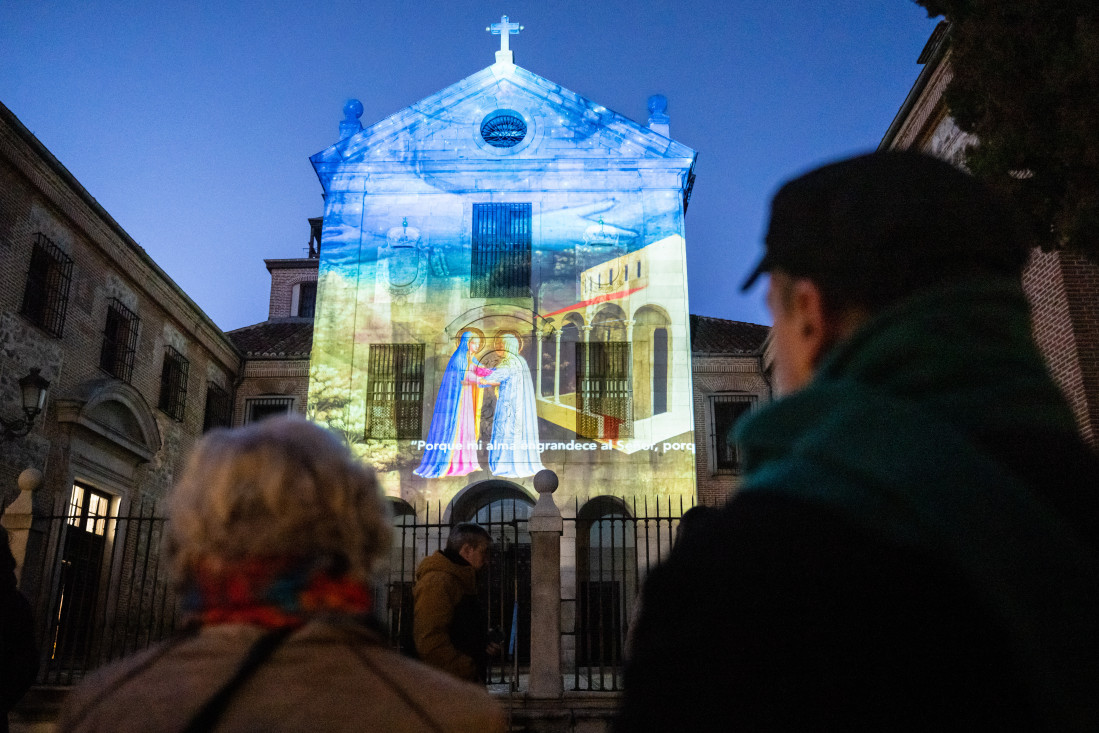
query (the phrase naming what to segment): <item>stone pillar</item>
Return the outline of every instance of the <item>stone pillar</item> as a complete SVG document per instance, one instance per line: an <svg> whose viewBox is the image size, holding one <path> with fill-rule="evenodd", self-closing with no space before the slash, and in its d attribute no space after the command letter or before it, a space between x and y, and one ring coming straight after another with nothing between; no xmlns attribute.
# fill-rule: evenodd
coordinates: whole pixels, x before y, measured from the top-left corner
<svg viewBox="0 0 1099 733"><path fill-rule="evenodd" d="M531 578L531 656L528 695L532 698L560 698L563 693L563 681L561 671L561 600L560 541L563 529L562 516L552 497L558 485L558 477L552 470L544 469L534 476L534 486L540 495L528 521L532 545Z"/></svg>
<svg viewBox="0 0 1099 733"><path fill-rule="evenodd" d="M535 368L536 376L535 393L536 399L542 399L542 369L543 347L544 330L541 327L535 330L537 344Z"/></svg>
<svg viewBox="0 0 1099 733"><path fill-rule="evenodd" d="M27 468L18 476L19 495L13 503L7 507L0 519L0 523L8 532L10 545L16 564L15 573L17 581L21 580L21 574L26 556L26 550L33 519L32 493L41 485L43 476L40 470L33 468Z"/></svg>
<svg viewBox="0 0 1099 733"><path fill-rule="evenodd" d="M554 402L560 405L560 379L561 357L561 345L562 329L557 329L555 335L555 358L554 381ZM575 371L575 363L573 367Z"/></svg>

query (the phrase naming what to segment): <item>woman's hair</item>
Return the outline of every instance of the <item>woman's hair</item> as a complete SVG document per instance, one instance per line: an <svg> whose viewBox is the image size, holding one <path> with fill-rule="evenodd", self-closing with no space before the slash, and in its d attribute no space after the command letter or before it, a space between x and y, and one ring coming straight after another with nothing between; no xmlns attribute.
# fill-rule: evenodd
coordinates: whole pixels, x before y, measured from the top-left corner
<svg viewBox="0 0 1099 733"><path fill-rule="evenodd" d="M190 585L200 564L268 558L330 558L336 571L366 582L376 562L389 546L391 533L388 505L379 492L372 469L360 462L338 436L300 417L276 417L240 429L212 431L197 444L172 495L165 547L177 586Z"/></svg>

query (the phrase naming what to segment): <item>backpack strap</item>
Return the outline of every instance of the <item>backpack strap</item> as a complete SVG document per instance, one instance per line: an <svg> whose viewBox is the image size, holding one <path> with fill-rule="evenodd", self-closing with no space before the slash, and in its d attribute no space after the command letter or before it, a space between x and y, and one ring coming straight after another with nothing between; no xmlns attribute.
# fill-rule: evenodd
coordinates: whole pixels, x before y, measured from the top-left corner
<svg viewBox="0 0 1099 733"><path fill-rule="evenodd" d="M213 729L224 713L232 698L242 686L291 634L296 629L289 627L274 630L261 636L251 647L235 674L207 701L191 719L182 733L204 733Z"/></svg>

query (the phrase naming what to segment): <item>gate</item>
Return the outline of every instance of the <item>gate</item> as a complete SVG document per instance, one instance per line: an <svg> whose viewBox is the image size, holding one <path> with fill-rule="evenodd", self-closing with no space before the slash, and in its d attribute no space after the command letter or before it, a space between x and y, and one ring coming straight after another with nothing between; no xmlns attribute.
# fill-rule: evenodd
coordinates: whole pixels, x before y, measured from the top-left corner
<svg viewBox="0 0 1099 733"><path fill-rule="evenodd" d="M109 511L110 497L78 484L68 504L59 497L50 515L33 518L28 559L21 585L31 598L35 614L35 634L41 645L38 684L67 685L79 681L87 671L144 648L174 633L179 621L178 605L160 561L160 541L167 520L157 512L155 504L122 503L113 517Z"/></svg>

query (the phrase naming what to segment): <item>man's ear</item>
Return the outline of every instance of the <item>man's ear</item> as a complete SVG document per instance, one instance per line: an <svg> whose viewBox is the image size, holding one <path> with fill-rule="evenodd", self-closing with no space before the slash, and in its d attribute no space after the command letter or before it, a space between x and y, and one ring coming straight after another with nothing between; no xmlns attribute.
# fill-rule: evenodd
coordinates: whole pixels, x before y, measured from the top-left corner
<svg viewBox="0 0 1099 733"><path fill-rule="evenodd" d="M835 326L827 316L823 295L819 287L809 279L797 278L793 281L790 302L790 312L804 351L807 355L810 363L815 366L836 341L837 337Z"/></svg>

